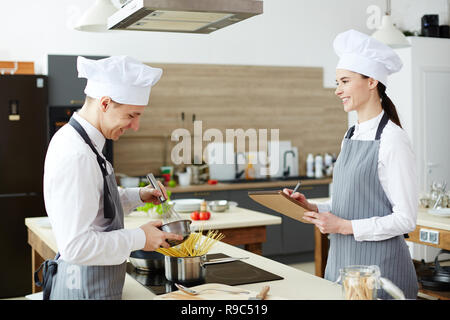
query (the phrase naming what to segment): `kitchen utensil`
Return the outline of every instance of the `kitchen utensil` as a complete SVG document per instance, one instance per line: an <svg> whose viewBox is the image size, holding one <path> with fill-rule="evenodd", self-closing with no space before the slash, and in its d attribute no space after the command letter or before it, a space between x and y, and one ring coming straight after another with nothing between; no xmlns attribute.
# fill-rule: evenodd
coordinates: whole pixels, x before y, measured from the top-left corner
<svg viewBox="0 0 450 320"><path fill-rule="evenodd" d="M405 298L403 292L388 279L381 277L381 273L379 267L375 265L368 266L358 265L354 265L340 269L340 275L336 282L342 282L343 294L346 300L377 300L377 291L381 288L383 289L394 298L404 300Z"/></svg>
<svg viewBox="0 0 450 320"><path fill-rule="evenodd" d="M433 209L436 209L439 204L440 204L442 196L445 194L446 186L447 186L447 182L445 181L443 184L443 185L439 193L439 195L433 207Z"/></svg>
<svg viewBox="0 0 450 320"><path fill-rule="evenodd" d="M237 290L229 290L214 288L208 288L200 290L195 290L191 288L188 288L184 286L181 284L175 283L175 286L180 290L190 295L198 295L206 291L218 291L230 293L238 294L242 293L249 294L249 291Z"/></svg>
<svg viewBox="0 0 450 320"><path fill-rule="evenodd" d="M246 258L231 258L233 257L214 259L209 262L206 258L206 254L201 256L187 257L177 257L165 256L165 275L168 280L173 282L192 283L200 282L205 280L206 271L206 267L211 264L228 263L234 261L240 260Z"/></svg>
<svg viewBox="0 0 450 320"><path fill-rule="evenodd" d="M211 211L218 212L223 212L229 209L229 204L227 200L214 200L216 201L212 201L208 202L208 207L209 207Z"/></svg>
<svg viewBox="0 0 450 320"><path fill-rule="evenodd" d="M146 176L153 188L154 188L162 193L159 199L161 203L163 213L162 215L163 221L163 225L159 228L164 231L178 234L183 236L183 240L166 240L171 246L175 246L185 241L189 237L190 233L190 226L191 222L190 220L182 219L176 211L172 207L168 202L154 176L151 173Z"/></svg>
<svg viewBox="0 0 450 320"><path fill-rule="evenodd" d="M154 251L149 251L137 250L132 252L131 253L129 259L133 266L139 270L142 271L148 272L152 271L156 271L164 269L164 255Z"/></svg>
<svg viewBox="0 0 450 320"><path fill-rule="evenodd" d="M264 300L266 298L267 294L270 289L270 286L264 286L258 294L254 297L250 297L249 300Z"/></svg>
<svg viewBox="0 0 450 320"><path fill-rule="evenodd" d="M169 244L171 246L175 246L180 244L183 242L188 238L191 233L190 228L190 224L193 222L190 220L178 220L170 222L164 224L160 227L159 228L163 231L176 234L181 235L183 236L183 240L166 240Z"/></svg>

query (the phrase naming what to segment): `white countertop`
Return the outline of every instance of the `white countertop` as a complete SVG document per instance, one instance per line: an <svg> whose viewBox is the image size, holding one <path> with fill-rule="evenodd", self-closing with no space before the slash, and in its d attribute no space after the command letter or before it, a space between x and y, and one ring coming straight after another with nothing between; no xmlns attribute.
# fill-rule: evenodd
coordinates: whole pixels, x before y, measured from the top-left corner
<svg viewBox="0 0 450 320"><path fill-rule="evenodd" d="M450 231L450 217L441 217L433 215L428 213L428 209L420 207L418 208L417 225L421 226L445 230ZM313 199L309 199L310 201L315 203L318 202L324 202L329 200L329 198L317 198Z"/></svg>
<svg viewBox="0 0 450 320"><path fill-rule="evenodd" d="M244 261L267 271L278 275L284 278L283 280L264 282L245 285L239 285L239 287L248 290L259 292L264 285L270 285L269 299L271 295L279 298L292 299L342 299L340 285L336 285L329 281L258 255L228 244L222 242L218 242L209 253L223 253L230 256L242 257L246 256L250 257ZM204 230L206 227L217 229L231 228L247 226L268 225L281 223L281 218L241 208L236 208L228 212L213 214L211 220L207 221ZM51 229L48 224L48 218L29 218L25 219L25 224L49 246L53 251L57 252L56 242ZM123 299L133 300L142 299L146 300L155 298L154 294L127 274L125 280L123 295ZM144 213L136 212L125 218L125 228L133 228L138 226L151 220ZM195 221L192 226L197 227L203 222L199 221Z"/></svg>
<svg viewBox="0 0 450 320"><path fill-rule="evenodd" d="M271 225L282 224L282 218L276 216L259 212L238 207L233 207L223 212L211 212L211 217L209 220L201 221L202 220L193 221L191 225L191 231L197 231L201 226L204 230L213 229L227 229L232 228L247 227ZM136 228L150 221L155 221L158 219L153 219L148 216L147 213L140 211L136 211L125 217L125 228ZM178 213L184 219L190 219L190 213Z"/></svg>

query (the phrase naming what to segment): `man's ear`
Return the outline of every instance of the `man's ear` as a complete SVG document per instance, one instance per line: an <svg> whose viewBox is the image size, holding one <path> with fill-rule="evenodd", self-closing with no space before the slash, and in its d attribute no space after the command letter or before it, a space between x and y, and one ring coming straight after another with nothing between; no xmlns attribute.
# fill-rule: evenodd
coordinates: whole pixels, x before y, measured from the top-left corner
<svg viewBox="0 0 450 320"><path fill-rule="evenodd" d="M376 89L378 84L378 80L376 80L372 78L368 78L368 85L369 89Z"/></svg>
<svg viewBox="0 0 450 320"><path fill-rule="evenodd" d="M106 110L111 107L110 103L111 105L112 100L111 98L107 96L103 96L100 100L100 106L102 111L104 112L108 111Z"/></svg>

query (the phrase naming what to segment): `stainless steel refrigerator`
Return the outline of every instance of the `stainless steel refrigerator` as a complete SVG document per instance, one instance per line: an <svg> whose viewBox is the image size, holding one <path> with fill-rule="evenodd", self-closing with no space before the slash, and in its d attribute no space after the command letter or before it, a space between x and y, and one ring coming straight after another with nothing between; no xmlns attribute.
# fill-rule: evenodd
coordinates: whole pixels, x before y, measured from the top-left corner
<svg viewBox="0 0 450 320"><path fill-rule="evenodd" d="M43 175L44 161L48 143L48 127L47 102L48 98L47 77L34 75L0 75L0 218L0 298L23 296L32 292L32 285L31 247L27 244L27 233L25 223L25 217L46 216L43 198Z"/></svg>

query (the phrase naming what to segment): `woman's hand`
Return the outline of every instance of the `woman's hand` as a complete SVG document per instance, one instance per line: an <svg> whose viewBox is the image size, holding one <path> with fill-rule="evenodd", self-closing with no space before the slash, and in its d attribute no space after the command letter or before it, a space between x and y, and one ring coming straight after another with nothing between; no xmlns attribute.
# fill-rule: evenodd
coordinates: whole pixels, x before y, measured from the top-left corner
<svg viewBox="0 0 450 320"><path fill-rule="evenodd" d="M296 192L293 195L292 193L293 191L294 190L285 188L283 191L284 193L298 201L308 210L318 212L318 210L317 205L316 205L312 203L308 202L306 198L302 193Z"/></svg>
<svg viewBox="0 0 450 320"><path fill-rule="evenodd" d="M327 234L338 233L346 235L353 234L352 224L350 220L346 220L334 215L329 212L323 212L319 213L317 212L309 211L304 213L303 219L312 223L316 225L322 234Z"/></svg>
<svg viewBox="0 0 450 320"><path fill-rule="evenodd" d="M162 192L162 193L159 191L153 188L149 185L145 187L140 188L139 193L140 197L143 202L150 202L157 205L161 203L159 199L159 197L163 195L166 199L168 198L166 190L164 186L158 181L159 186Z"/></svg>

